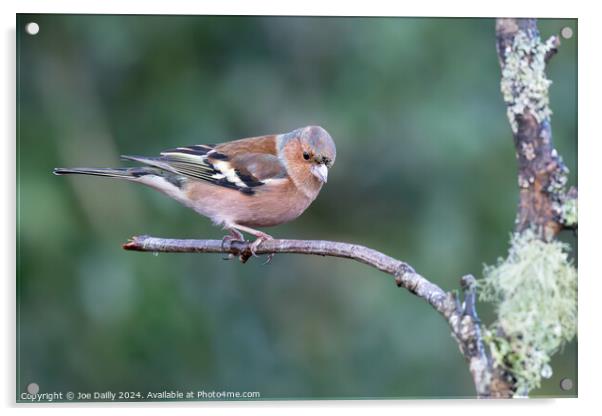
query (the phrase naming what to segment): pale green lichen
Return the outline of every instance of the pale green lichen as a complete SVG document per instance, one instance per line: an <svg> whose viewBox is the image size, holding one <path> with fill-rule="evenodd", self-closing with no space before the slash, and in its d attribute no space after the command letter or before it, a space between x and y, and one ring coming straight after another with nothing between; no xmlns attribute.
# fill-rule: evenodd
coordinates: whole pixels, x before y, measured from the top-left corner
<svg viewBox="0 0 602 416"><path fill-rule="evenodd" d="M569 257L569 247L565 244L557 241L545 242L537 238L533 232L527 231L512 236L510 249L507 259L499 259L497 265L485 267L484 274L485 278L479 281L481 289L481 299L496 303L497 319L484 333L484 338L488 345L495 365L511 373L516 378L516 386L519 392L526 392L540 386L541 378L551 377L550 357L576 335L577 323L577 272Z"/></svg>
<svg viewBox="0 0 602 416"><path fill-rule="evenodd" d="M577 209L578 203L576 198L566 198L562 204L560 210L561 218L564 225L570 227L575 226L578 222L578 218Z"/></svg>
<svg viewBox="0 0 602 416"><path fill-rule="evenodd" d="M538 37L530 38L525 32L519 31L514 38L513 44L504 51L505 59L502 71L501 86L501 91L507 107L507 115L514 134L519 128L515 117L524 113L525 109L529 109L539 123L550 117L552 113L549 107L548 89L552 82L545 76L545 58L547 53L555 47L555 39L551 38L543 44Z"/></svg>
<svg viewBox="0 0 602 416"><path fill-rule="evenodd" d="M564 163L562 157L558 155L556 150L554 148L552 151L552 157L556 159L557 167L552 174L550 178L550 181L546 189L550 194L556 194L564 192L568 179L569 169Z"/></svg>

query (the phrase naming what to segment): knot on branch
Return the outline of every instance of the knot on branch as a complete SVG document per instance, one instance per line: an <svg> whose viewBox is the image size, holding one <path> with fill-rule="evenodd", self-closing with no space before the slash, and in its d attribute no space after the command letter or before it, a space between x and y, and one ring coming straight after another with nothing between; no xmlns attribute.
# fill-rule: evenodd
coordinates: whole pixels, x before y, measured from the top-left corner
<svg viewBox="0 0 602 416"><path fill-rule="evenodd" d="M394 273L395 282L398 287L406 287L410 291L416 295L416 287L419 281L415 280L411 281L411 277L416 274L415 270L409 265L407 263L401 262L396 269Z"/></svg>
<svg viewBox="0 0 602 416"><path fill-rule="evenodd" d="M454 323L453 327L458 334L463 334L462 339L467 339L473 337L474 334L470 334L467 332L467 328L472 330L475 325L480 323L476 310L476 292L477 282L473 275L469 274L462 277L460 282L462 291L462 296L456 291L451 294L454 304L454 308L452 313L450 313L449 319L453 319Z"/></svg>
<svg viewBox="0 0 602 416"><path fill-rule="evenodd" d="M229 255L226 260L231 258L238 257L241 263L246 263L254 255L252 250L250 241L232 240L223 240L222 243L224 248L224 252Z"/></svg>

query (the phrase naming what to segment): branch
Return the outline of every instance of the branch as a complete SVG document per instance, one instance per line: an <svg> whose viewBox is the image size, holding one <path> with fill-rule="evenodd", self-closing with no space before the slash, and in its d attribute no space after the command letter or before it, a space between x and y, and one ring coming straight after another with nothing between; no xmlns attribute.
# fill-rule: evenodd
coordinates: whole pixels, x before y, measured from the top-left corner
<svg viewBox="0 0 602 416"><path fill-rule="evenodd" d="M516 234L521 234L528 230L533 231L538 239L550 243L562 229L577 230L577 188L566 189L568 169L553 144L550 117L552 113L549 106L549 87L552 83L545 75L546 64L557 53L560 41L558 36L552 36L546 42L541 42L536 19L523 19L504 18L496 20L496 40L498 57L501 68L501 89L506 106L508 119L512 130L518 165L519 200L515 228ZM491 390L505 391L509 396L529 394L525 384L525 372L519 369L532 358L511 343L521 343L532 349L528 341L521 341L524 337L518 338L507 335L504 325L510 325L507 317L504 324L498 324L495 337L511 345L500 359L504 364L493 364ZM512 361L512 354L521 354L518 360ZM526 280L533 277L525 275ZM505 364L515 362L519 364Z"/></svg>
<svg viewBox="0 0 602 416"><path fill-rule="evenodd" d="M397 285L406 289L425 300L438 311L445 315L447 306L448 295L439 287L415 272L411 266L404 262L393 258L375 250L359 245L349 243L315 240L294 240L276 239L262 242L256 250L256 254L293 253L336 257L352 259L368 265L393 276ZM125 250L152 252L191 253L219 253L230 254L240 257L244 263L252 256L249 241L235 241L178 239L168 239L145 236L135 236L127 243L122 246Z"/></svg>
<svg viewBox="0 0 602 416"><path fill-rule="evenodd" d="M465 275L461 280L461 286L465 294L463 304L461 304L457 296L453 296L456 301L456 311L449 321L452 330L452 334L458 343L460 350L468 363L475 387L479 398L496 397L508 397L504 392L503 396L498 390L491 389L491 382L493 378L493 370L491 360L486 351L481 332L480 321L477 315L476 308L476 279L471 275Z"/></svg>
<svg viewBox="0 0 602 416"><path fill-rule="evenodd" d="M549 241L563 229L576 229L576 198L572 199L566 189L568 169L553 145L548 92L550 83L545 74L545 65L557 52L560 42L558 36L553 36L545 42L541 42L535 19L520 19L504 18L496 20L496 35L498 56L502 72L501 88L507 108L507 113L512 130L518 163L518 182L520 190L520 198L516 221L516 231L521 232L527 229L533 229L541 239Z"/></svg>
<svg viewBox="0 0 602 416"><path fill-rule="evenodd" d="M328 256L351 259L375 268L394 277L397 286L405 288L428 303L447 320L461 351L469 365L479 398L491 396L489 388L489 360L484 348L480 330L480 323L474 307L475 299L475 278L469 275L462 278L462 287L466 294L463 305L456 295L448 293L416 272L409 264L367 247L350 243L315 240L296 240L278 239L263 241L255 251L258 254L294 253L298 254ZM124 249L133 251L173 253L223 253L239 257L245 263L252 255L249 241L202 240L188 239L169 239L146 236L134 236L131 240L123 245Z"/></svg>

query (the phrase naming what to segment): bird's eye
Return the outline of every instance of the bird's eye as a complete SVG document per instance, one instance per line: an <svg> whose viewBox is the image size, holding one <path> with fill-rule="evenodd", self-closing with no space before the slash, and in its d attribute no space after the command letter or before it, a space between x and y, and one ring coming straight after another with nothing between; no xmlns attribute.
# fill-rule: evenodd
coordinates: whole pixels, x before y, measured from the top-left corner
<svg viewBox="0 0 602 416"><path fill-rule="evenodd" d="M303 152L303 157L305 160L309 160L310 158L310 154L307 152Z"/></svg>

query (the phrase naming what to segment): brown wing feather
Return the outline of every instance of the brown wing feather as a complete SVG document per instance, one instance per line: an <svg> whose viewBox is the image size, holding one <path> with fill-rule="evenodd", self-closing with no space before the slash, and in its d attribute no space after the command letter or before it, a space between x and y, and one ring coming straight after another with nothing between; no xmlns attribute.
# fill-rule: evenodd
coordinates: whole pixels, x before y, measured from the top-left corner
<svg viewBox="0 0 602 416"><path fill-rule="evenodd" d="M253 194L256 188L265 184L266 180L286 177L286 169L276 155L276 136L270 135L233 141L215 145L196 145L174 148L162 152L160 157L152 158L126 156L125 158L158 167L191 179L206 181L219 186L239 190L247 194Z"/></svg>
<svg viewBox="0 0 602 416"><path fill-rule="evenodd" d="M274 156L277 156L276 141L276 135L265 135L267 136L262 136L243 139L222 143L215 146L216 151L226 154L233 158L242 154L255 153L270 154Z"/></svg>

